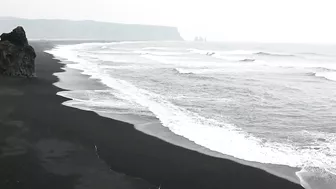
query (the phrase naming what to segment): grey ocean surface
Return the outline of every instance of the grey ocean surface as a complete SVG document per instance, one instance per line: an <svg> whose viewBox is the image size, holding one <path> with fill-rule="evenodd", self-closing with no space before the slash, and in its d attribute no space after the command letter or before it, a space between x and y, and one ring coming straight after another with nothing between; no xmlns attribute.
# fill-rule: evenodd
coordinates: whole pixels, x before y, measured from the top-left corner
<svg viewBox="0 0 336 189"><path fill-rule="evenodd" d="M301 184L307 188L336 188L336 45L263 44L241 43L163 42L120 42L118 43L93 43L58 46L48 52L68 63L68 67L78 69L107 85L110 89L104 90L67 91L59 94L74 100L66 102L66 105L94 111L121 114L133 114L160 120L162 124L173 132L209 149L243 160L302 168L297 174L300 178Z"/></svg>

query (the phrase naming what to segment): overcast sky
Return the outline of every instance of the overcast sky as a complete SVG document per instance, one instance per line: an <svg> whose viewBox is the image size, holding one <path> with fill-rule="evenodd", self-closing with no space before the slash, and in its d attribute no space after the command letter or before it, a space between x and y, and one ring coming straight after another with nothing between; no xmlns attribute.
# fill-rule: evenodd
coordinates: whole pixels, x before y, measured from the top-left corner
<svg viewBox="0 0 336 189"><path fill-rule="evenodd" d="M174 26L178 27L183 37L191 40L196 35L201 35L206 36L211 40L238 41L281 42L311 42L336 43L336 0L5 0L1 2L1 7L7 7L1 9L0 16L11 16L27 18L56 18L78 20L92 20L113 22L145 24Z"/></svg>

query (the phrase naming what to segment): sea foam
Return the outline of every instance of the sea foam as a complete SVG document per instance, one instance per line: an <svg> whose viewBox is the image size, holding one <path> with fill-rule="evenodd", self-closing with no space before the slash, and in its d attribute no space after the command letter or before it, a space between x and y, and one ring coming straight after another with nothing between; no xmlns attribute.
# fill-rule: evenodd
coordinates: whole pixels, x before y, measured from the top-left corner
<svg viewBox="0 0 336 189"><path fill-rule="evenodd" d="M310 148L300 148L287 143L280 143L262 140L243 130L228 121L211 119L203 117L203 116L176 105L164 96L138 87L132 83L122 79L116 78L112 75L107 74L102 67L97 66L96 62L91 62L85 59L85 56L78 56L87 47L84 45L74 45L72 46L59 46L48 52L60 59L77 63L67 65L83 71L83 74L89 75L93 78L98 79L103 83L112 89L118 92L123 100L138 104L151 112L159 119L162 124L176 134L189 139L200 145L212 150L244 160L251 161L291 166L304 168L310 170L315 169L327 170L331 173L336 172L336 164L335 160L336 154L336 134L319 133L326 140L317 142L315 146ZM158 56L145 56L153 59L170 64L173 62ZM189 70L175 69L181 73L193 73L193 71Z"/></svg>
<svg viewBox="0 0 336 189"><path fill-rule="evenodd" d="M319 72L315 73L316 78L317 77L321 77L332 81L336 81L336 72Z"/></svg>

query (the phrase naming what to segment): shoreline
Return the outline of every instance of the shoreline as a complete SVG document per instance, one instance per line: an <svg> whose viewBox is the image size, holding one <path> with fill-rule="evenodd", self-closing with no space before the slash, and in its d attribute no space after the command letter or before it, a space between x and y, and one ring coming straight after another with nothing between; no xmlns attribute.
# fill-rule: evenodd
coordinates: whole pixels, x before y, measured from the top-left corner
<svg viewBox="0 0 336 189"><path fill-rule="evenodd" d="M86 111L90 111L94 112L103 117L104 117L124 122L134 125L135 129L143 133L160 139L171 144L206 155L218 158L227 159L231 160L244 165L249 166L266 171L269 173L297 184L301 184L301 178L296 174L301 171L301 169L288 166L284 165L268 164L257 162L253 162L241 159L231 156L220 153L207 148L200 145L182 136L176 134L169 130L169 128L165 127L161 124L159 119L155 117L155 121L147 119L141 116L133 114L122 114L98 112L93 111L89 109L81 109L81 108L65 104L68 102L77 101L70 98L69 100L62 103L63 105L74 108ZM56 58L55 58L61 64L65 66L63 68L64 72L53 74L61 79L56 83L53 84L60 88L72 91L73 90L105 90L109 88L102 83L97 79L92 79L89 75L83 74L82 75L81 70L65 67L69 63L64 63ZM88 81L87 83L82 82L78 82L77 76L83 78L78 80L84 79ZM71 84L73 81L74 76L76 85ZM57 95L67 98L61 94ZM76 75L80 73L80 76Z"/></svg>
<svg viewBox="0 0 336 189"><path fill-rule="evenodd" d="M82 109L82 110L94 112L101 116L112 119L125 122L134 125L134 128L139 131L146 134L160 139L164 141L177 146L213 157L232 160L238 163L266 171L269 173L297 184L301 184L302 181L298 174L303 169L291 167L286 165L267 164L258 162L253 162L241 159L214 151L200 145L182 136L173 133L169 128L165 127L161 124L159 119L155 117L155 121L146 119L142 116L131 114L104 113L100 112L96 112L89 109L88 110ZM92 78L87 74L83 74L81 70L67 67L67 64L76 64L78 63L66 62L66 63L54 57L63 67L64 72L54 74L59 78L59 82L53 84L60 88L72 91L75 90L105 90L111 89L98 79ZM90 84L86 82L84 83L73 82L73 77L81 77ZM68 102L77 101L70 98L70 99L62 104L74 108L81 109L81 108L65 104ZM67 98L61 94L57 94L63 97ZM76 83L76 85L71 85L71 83Z"/></svg>
<svg viewBox="0 0 336 189"><path fill-rule="evenodd" d="M62 65L50 55L42 52L51 47L43 43L33 44L38 56L36 63L38 79L26 80L15 78L1 78L1 87L7 90L1 95L0 122L1 127L0 154L0 167L6 167L0 171L0 188L65 188L159 188L258 188L289 189L302 188L300 185L253 167L243 165L227 159L212 157L168 143L162 140L143 133L137 130L130 124L102 117L93 112L81 110L64 106L61 104L69 100L55 94L63 90L53 85L58 79L53 73L63 72ZM78 82L88 82L79 78Z"/></svg>

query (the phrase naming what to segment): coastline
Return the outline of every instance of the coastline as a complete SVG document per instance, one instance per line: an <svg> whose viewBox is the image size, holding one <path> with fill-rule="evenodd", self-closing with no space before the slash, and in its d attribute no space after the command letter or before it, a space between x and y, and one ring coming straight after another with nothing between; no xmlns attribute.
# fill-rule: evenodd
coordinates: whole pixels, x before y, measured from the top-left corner
<svg viewBox="0 0 336 189"><path fill-rule="evenodd" d="M118 188L252 188L284 188L288 189L303 188L297 184L271 174L263 170L248 166L226 159L213 157L168 143L156 137L151 136L137 130L130 124L102 117L93 112L80 110L60 105L68 100L55 94L63 90L53 85L59 79L52 74L63 71L60 62L42 51L47 50L51 46L35 43L34 47L39 57L36 61L38 78L28 80L5 78L1 79L1 86L8 89L6 94L1 94L4 105L1 109L1 132L6 140L1 141L1 166L7 167L1 173L1 188L111 188L118 186ZM73 73L76 82L76 86L95 87L95 83L89 84L88 77L79 76ZM17 165L21 160L26 167ZM41 175L47 177L39 181Z"/></svg>
<svg viewBox="0 0 336 189"><path fill-rule="evenodd" d="M160 139L171 144L178 146L204 154L209 156L231 160L241 164L253 167L267 171L267 172L295 183L300 184L302 178L299 178L297 173L301 171L299 168L295 168L283 165L268 164L256 162L252 162L240 159L214 151L202 146L197 144L182 136L177 135L161 124L159 119L155 118L155 120L147 118L146 117L133 114L120 114L100 112L95 112L100 116L128 123L134 125L135 129L146 134ZM82 74L80 70L75 69L66 67L67 63L59 62L65 66L62 68L65 71L54 74L61 80L53 84L60 88L72 91L91 90L105 90L109 88L103 85L99 80L90 78L89 75ZM64 102L63 105L68 106L67 103L73 101L73 99L68 99L70 100ZM86 111L93 111L88 109L87 110L79 107L77 108ZM77 107L69 105L69 107L76 108ZM62 91L58 95L62 96Z"/></svg>

